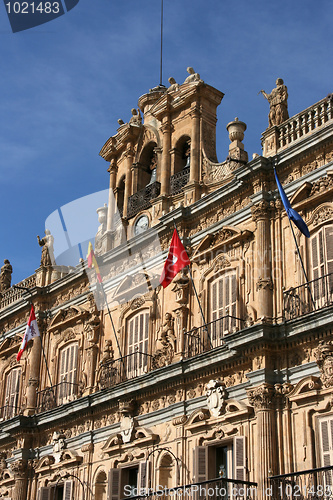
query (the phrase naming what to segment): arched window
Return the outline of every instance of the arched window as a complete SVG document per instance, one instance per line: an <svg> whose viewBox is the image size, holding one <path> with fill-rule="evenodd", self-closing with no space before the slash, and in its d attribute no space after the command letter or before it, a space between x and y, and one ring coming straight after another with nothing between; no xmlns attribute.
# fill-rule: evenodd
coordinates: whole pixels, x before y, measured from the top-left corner
<svg viewBox="0 0 333 500"><path fill-rule="evenodd" d="M125 176L126 175L122 176L118 184L117 191L117 208L121 217L123 216L124 195L125 189Z"/></svg>
<svg viewBox="0 0 333 500"><path fill-rule="evenodd" d="M313 286L314 300L317 306L324 306L332 303L333 295L333 224L321 228L311 239L311 260L312 278L314 281Z"/></svg>
<svg viewBox="0 0 333 500"><path fill-rule="evenodd" d="M182 136L178 141L173 151L173 155L172 174L170 178L170 194L172 195L180 193L189 180L190 170L190 150L190 138L187 136Z"/></svg>
<svg viewBox="0 0 333 500"><path fill-rule="evenodd" d="M107 500L107 477L105 472L103 471L102 471L98 473L95 484L95 497L94 495L95 500Z"/></svg>
<svg viewBox="0 0 333 500"><path fill-rule="evenodd" d="M172 487L176 485L176 475L174 471L173 470L173 459L169 454L165 454L162 458L160 462L159 469L159 480L158 484L167 489Z"/></svg>
<svg viewBox="0 0 333 500"><path fill-rule="evenodd" d="M13 417L18 414L19 408L19 394L21 373L21 369L22 368L18 367L13 369L8 373L6 377L5 392L5 397L4 404L2 409L3 411L1 417L4 419L9 419Z"/></svg>
<svg viewBox="0 0 333 500"><path fill-rule="evenodd" d="M78 350L78 343L72 343L60 350L59 363L58 383L57 398L57 403L60 405L72 400L73 396L77 394L77 372Z"/></svg>
<svg viewBox="0 0 333 500"><path fill-rule="evenodd" d="M127 320L127 376L130 378L141 375L147 371L148 365L148 354L149 326L149 310L145 309L136 313Z"/></svg>
<svg viewBox="0 0 333 500"><path fill-rule="evenodd" d="M210 282L209 295L209 301L210 321L214 322L211 331L211 340L214 348L215 347L219 346L225 333L232 332L237 326L237 302L238 294L237 290L236 269L231 269L233 270L227 271L217 278Z"/></svg>
<svg viewBox="0 0 333 500"><path fill-rule="evenodd" d="M140 173L138 177L138 181L137 190L138 191L144 188L148 185L156 181L157 157L155 150L157 145L155 142L151 142L145 146L140 157L140 162L139 160L140 168Z"/></svg>

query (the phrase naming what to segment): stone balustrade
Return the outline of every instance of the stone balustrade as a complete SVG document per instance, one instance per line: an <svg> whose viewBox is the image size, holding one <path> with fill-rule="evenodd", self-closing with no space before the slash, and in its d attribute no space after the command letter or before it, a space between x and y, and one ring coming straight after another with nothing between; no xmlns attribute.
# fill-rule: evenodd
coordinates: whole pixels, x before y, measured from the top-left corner
<svg viewBox="0 0 333 500"><path fill-rule="evenodd" d="M13 303L19 300L25 292L25 290L20 288L16 288L13 286L7 290L0 295L0 309L3 309ZM19 287L32 288L36 286L36 273L21 282L15 285Z"/></svg>

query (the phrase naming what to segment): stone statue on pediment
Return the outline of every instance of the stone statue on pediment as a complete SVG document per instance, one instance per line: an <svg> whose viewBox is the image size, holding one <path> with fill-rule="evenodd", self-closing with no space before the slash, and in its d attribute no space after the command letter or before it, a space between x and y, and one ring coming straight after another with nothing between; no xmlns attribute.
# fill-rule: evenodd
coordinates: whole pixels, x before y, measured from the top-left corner
<svg viewBox="0 0 333 500"><path fill-rule="evenodd" d="M142 122L142 118L141 116L140 109L137 110L134 108L131 109L132 116L129 121L129 123L130 125L141 126Z"/></svg>
<svg viewBox="0 0 333 500"><path fill-rule="evenodd" d="M45 231L45 236L41 239L38 234L37 236L38 242L42 249L41 262L41 266L47 267L55 264L53 245L54 243L54 239L49 230L47 228Z"/></svg>
<svg viewBox="0 0 333 500"><path fill-rule="evenodd" d="M184 83L192 83L199 82L201 81L200 76L197 72L196 74L194 70L192 67L188 67L187 70L187 71L189 74L190 75L186 78Z"/></svg>
<svg viewBox="0 0 333 500"><path fill-rule="evenodd" d="M11 265L8 259L4 259L4 264L1 268L0 275L0 293L5 291L11 287L11 277L13 270Z"/></svg>
<svg viewBox="0 0 333 500"><path fill-rule="evenodd" d="M167 92L171 92L176 91L179 89L179 85L173 77L170 77L168 80L169 84L170 82L170 87L168 87Z"/></svg>
<svg viewBox="0 0 333 500"><path fill-rule="evenodd" d="M289 118L288 107L288 102L287 104L288 96L287 88L284 84L283 79L279 78L276 81L276 88L273 89L269 95L263 90L259 90L268 101L270 105L269 120L269 127L274 126L278 126Z"/></svg>

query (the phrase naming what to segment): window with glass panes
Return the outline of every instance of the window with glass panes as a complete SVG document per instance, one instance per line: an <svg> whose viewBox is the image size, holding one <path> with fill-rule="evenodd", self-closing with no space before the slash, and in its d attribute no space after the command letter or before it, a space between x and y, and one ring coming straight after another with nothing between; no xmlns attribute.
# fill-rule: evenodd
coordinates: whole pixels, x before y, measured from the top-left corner
<svg viewBox="0 0 333 500"><path fill-rule="evenodd" d="M6 381L5 397L2 418L7 419L14 417L18 413L19 393L20 382L21 374L21 369L22 368L18 367L13 369L7 374Z"/></svg>

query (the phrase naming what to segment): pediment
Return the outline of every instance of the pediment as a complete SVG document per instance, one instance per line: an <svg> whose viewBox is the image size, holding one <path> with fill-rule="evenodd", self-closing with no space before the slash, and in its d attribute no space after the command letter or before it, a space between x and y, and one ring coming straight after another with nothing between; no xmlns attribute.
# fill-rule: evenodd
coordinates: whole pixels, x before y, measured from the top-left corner
<svg viewBox="0 0 333 500"><path fill-rule="evenodd" d="M2 356L6 355L6 359L12 352L13 351L17 351L21 340L19 337L16 336L5 339L1 344L0 347L0 356Z"/></svg>
<svg viewBox="0 0 333 500"><path fill-rule="evenodd" d="M294 400L309 396L309 393L313 393L313 391L317 392L321 387L321 383L320 378L313 376L308 376L298 382L294 388L289 394L288 396L291 401Z"/></svg>
<svg viewBox="0 0 333 500"><path fill-rule="evenodd" d="M124 444L122 436L120 432L113 433L107 440L105 444L101 449L105 452L111 454L114 452L118 452L120 448L123 449L127 447L133 447L133 443L135 446L142 445L149 446L154 444L159 438L159 436L155 434L149 429L142 427L135 427L133 433L130 443Z"/></svg>
<svg viewBox="0 0 333 500"><path fill-rule="evenodd" d="M196 428L199 426L205 426L207 423L207 421L210 417L210 411L206 408L200 408L196 410L190 415L190 416L186 424L186 428L191 428L195 427Z"/></svg>
<svg viewBox="0 0 333 500"><path fill-rule="evenodd" d="M86 309L81 306L72 306L66 309L61 309L54 317L51 322L49 329L51 331L55 330L61 327L61 329L79 321L82 321L84 317L90 314Z"/></svg>
<svg viewBox="0 0 333 500"><path fill-rule="evenodd" d="M298 203L301 202L309 197L312 188L312 184L308 182L306 182L301 185L289 200L292 206L293 206Z"/></svg>
<svg viewBox="0 0 333 500"><path fill-rule="evenodd" d="M118 286L113 295L113 299L122 302L128 302L132 298L138 297L144 295L151 290L156 288L159 284L159 276L150 274L150 273L144 271L140 271L134 275L127 275Z"/></svg>
<svg viewBox="0 0 333 500"><path fill-rule="evenodd" d="M311 215L310 219L307 221L308 227L311 223L314 227L318 227L322 224L327 222L328 221L333 220L333 204L331 203L323 203L316 208Z"/></svg>
<svg viewBox="0 0 333 500"><path fill-rule="evenodd" d="M239 241L246 240L253 236L252 232L248 230L241 230L237 228L229 226L224 226L221 230L217 232L211 233L204 237L195 250L193 255L192 260L199 260L206 256L207 252L215 251L222 247L233 244Z"/></svg>

